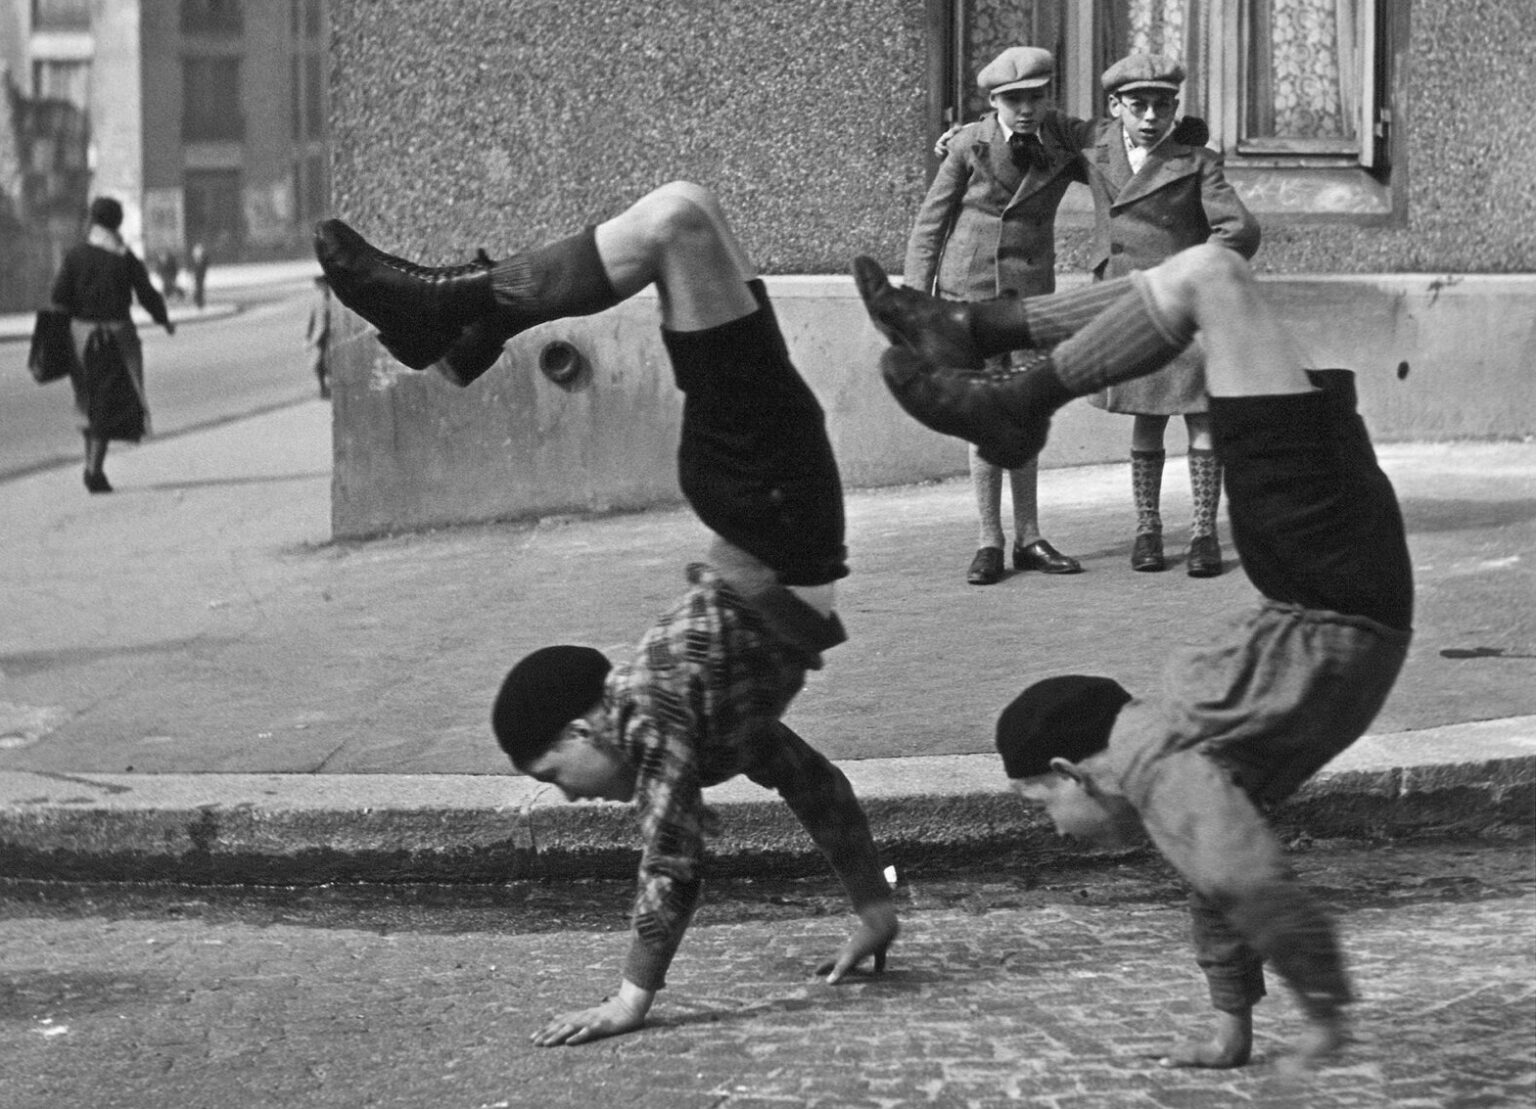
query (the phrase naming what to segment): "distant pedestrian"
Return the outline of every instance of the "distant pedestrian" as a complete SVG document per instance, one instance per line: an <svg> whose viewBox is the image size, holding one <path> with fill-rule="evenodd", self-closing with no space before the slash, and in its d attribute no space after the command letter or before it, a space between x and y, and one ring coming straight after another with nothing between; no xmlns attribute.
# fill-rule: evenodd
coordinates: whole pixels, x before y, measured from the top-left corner
<svg viewBox="0 0 1536 1109"><path fill-rule="evenodd" d="M192 297L194 305L199 309L204 308L206 281L209 265L209 256L206 248L200 240L192 245L189 254L189 271L192 283Z"/></svg>
<svg viewBox="0 0 1536 1109"><path fill-rule="evenodd" d="M163 298L168 301L184 299L184 294L179 284L180 263L176 253L168 248L159 252L156 261L156 269L161 282Z"/></svg>
<svg viewBox="0 0 1536 1109"><path fill-rule="evenodd" d="M323 275L314 278L314 293L307 321L305 340L309 354L311 371L317 378L320 398L325 399L331 398L330 370L328 358L328 346L331 333L333 300L328 279Z"/></svg>
<svg viewBox="0 0 1536 1109"><path fill-rule="evenodd" d="M150 421L144 385L142 352L138 335L129 313L133 297L171 335L175 329L142 261L128 248L118 232L124 215L118 200L100 196L91 202L87 239L67 252L52 288L52 304L70 315L72 335L79 358L71 377L85 445L84 485L92 493L112 492L103 468L109 440L137 442L149 431Z"/></svg>

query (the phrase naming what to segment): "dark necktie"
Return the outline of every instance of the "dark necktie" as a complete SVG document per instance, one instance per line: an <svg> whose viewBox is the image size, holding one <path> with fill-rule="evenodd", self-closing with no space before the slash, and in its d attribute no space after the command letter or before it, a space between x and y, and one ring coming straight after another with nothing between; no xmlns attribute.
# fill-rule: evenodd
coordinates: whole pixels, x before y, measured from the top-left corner
<svg viewBox="0 0 1536 1109"><path fill-rule="evenodd" d="M1046 150L1036 134L1014 133L1008 139L1013 164L1022 171L1027 172L1033 168L1044 169L1049 161Z"/></svg>

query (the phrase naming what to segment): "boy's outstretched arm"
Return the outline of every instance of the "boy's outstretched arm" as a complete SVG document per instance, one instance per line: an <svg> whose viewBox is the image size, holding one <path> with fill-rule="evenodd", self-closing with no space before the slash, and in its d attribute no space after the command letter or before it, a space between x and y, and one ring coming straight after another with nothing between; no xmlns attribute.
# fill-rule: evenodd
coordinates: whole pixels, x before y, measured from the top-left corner
<svg viewBox="0 0 1536 1109"><path fill-rule="evenodd" d="M865 815L844 773L780 721L774 721L764 734L760 759L746 773L753 782L779 792L831 865L845 889L861 922L835 958L820 965L815 973L826 976L829 983L838 983L867 957L873 956L875 971L884 970L885 952L899 931L893 898L883 873Z"/></svg>
<svg viewBox="0 0 1536 1109"><path fill-rule="evenodd" d="M538 1046L574 1045L635 1030L641 1027L655 997L655 991L642 988L625 979L616 995L604 998L597 1006L557 1016L530 1038Z"/></svg>

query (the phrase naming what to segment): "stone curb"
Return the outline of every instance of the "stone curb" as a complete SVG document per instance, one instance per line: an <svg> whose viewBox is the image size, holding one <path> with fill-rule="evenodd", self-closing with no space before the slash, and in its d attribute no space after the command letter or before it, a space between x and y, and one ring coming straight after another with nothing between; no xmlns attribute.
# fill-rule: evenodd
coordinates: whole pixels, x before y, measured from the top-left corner
<svg viewBox="0 0 1536 1109"><path fill-rule="evenodd" d="M302 884L383 882L490 883L521 879L626 878L634 874L638 842L629 806L603 803L566 804L554 789L517 776L401 775L78 775L0 773L0 879L88 881L158 881L203 884ZM1363 738L1274 814L1281 836L1388 838L1423 833L1474 835L1498 828L1536 828L1536 716ZM1008 791L992 754L854 761L841 764L863 802L887 860L898 866L949 863L1027 851L1038 863L1062 862L1076 853ZM787 808L769 793L741 779L706 792L724 828L711 843L712 874L817 873L824 865Z"/></svg>

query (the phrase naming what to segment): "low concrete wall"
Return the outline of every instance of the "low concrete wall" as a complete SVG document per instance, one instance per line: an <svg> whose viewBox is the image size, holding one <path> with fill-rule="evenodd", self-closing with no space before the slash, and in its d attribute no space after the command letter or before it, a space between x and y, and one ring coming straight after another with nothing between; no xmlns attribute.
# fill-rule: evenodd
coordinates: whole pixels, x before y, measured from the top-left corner
<svg viewBox="0 0 1536 1109"><path fill-rule="evenodd" d="M544 325L514 339L496 369L464 391L429 373L414 373L393 362L355 318L338 350L332 531L338 539L501 519L639 509L678 501L674 455L681 404L659 336L656 299L647 293L597 316ZM1357 369L1364 414L1379 441L1524 437L1536 430L1536 277L1386 275L1272 278L1264 284L1320 365ZM954 476L965 469L964 446L911 422L886 393L875 367L885 343L869 324L849 279L837 277L774 277L767 281L794 360L823 404L845 482L852 487L902 484ZM1128 450L1129 422L1083 404L1060 413L1041 464L1059 467L1122 459ZM574 343L593 367L589 387L568 392L539 373L539 352L554 339ZM1168 443L1176 451L1184 440L1174 431Z"/></svg>

